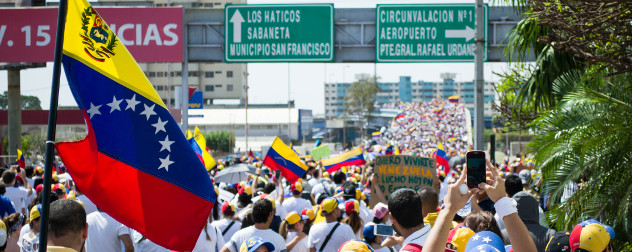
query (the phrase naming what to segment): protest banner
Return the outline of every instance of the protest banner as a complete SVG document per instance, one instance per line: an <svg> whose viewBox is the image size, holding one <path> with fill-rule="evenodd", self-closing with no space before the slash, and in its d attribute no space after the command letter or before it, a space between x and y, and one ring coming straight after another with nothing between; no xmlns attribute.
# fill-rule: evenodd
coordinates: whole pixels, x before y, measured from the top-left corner
<svg viewBox="0 0 632 252"><path fill-rule="evenodd" d="M407 155L389 155L385 156L378 156L375 161L374 166L374 172L378 180L378 186L385 196L387 200L393 192L400 188L409 188L416 191L423 187L431 187L436 177L436 162L434 158L423 157ZM377 195L373 190L376 190L373 186L370 200L370 206L372 207L378 202Z"/></svg>
<svg viewBox="0 0 632 252"><path fill-rule="evenodd" d="M326 144L325 144L313 149L312 150L311 152L313 160L317 161L321 159L329 157L331 155L331 151L328 145Z"/></svg>

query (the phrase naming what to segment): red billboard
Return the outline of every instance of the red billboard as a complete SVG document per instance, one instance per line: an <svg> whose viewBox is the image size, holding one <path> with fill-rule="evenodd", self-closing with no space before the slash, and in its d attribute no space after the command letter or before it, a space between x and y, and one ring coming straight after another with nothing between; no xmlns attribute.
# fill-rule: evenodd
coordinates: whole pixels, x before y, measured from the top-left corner
<svg viewBox="0 0 632 252"><path fill-rule="evenodd" d="M115 33L119 39L123 43L138 62L181 62L183 53L182 37L183 9L178 7L94 7ZM56 34L58 8L0 8L0 62L45 62L53 60Z"/></svg>

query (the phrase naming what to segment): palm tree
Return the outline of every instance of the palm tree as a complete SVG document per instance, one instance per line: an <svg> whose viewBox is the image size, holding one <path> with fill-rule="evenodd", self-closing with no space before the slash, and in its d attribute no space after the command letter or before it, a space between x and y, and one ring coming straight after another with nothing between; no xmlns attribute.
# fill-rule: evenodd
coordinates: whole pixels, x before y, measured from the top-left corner
<svg viewBox="0 0 632 252"><path fill-rule="evenodd" d="M565 187L575 183L581 183L576 192L567 200L556 205L547 214L547 220L559 230L572 230L574 225L590 217L613 226L619 245L632 240L632 75L628 74L606 77L599 73L590 73L584 74L580 71L570 71L553 81L553 92L562 99L553 109L540 116L535 123L535 137L529 147L541 169L544 183L544 193L551 193L551 203L559 202Z"/></svg>

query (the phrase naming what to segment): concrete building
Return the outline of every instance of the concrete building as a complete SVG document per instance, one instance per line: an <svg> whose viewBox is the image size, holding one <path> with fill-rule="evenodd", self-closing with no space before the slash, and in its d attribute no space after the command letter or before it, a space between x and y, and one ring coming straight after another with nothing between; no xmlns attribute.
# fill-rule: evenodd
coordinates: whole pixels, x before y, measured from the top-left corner
<svg viewBox="0 0 632 252"><path fill-rule="evenodd" d="M214 105L209 108L201 109L189 110L189 125L192 130L197 126L202 133L225 131L234 133L236 142L235 151L239 150L243 153L246 150L261 151L262 146L269 146L276 135L287 144L291 142L298 144L303 141L311 141L313 130L313 118L311 110L297 109L291 103L291 108L286 104L257 105L249 104L247 115L248 131L248 137L246 140L246 111L243 106L227 105Z"/></svg>
<svg viewBox="0 0 632 252"><path fill-rule="evenodd" d="M459 96L462 104L471 111L474 111L474 81L460 82L455 81L456 74L452 73L441 73L442 82L427 82L422 80L413 82L409 76L400 76L399 82L382 82L378 83L379 90L376 101L378 104L389 103L395 103L399 101L408 102L426 102L438 97L446 100L451 96ZM324 91L325 93L325 114L327 118L337 118L344 114L344 98L346 91L353 83L325 83ZM492 114L492 104L496 98L492 82L485 82L484 89L484 113L487 120L491 120Z"/></svg>

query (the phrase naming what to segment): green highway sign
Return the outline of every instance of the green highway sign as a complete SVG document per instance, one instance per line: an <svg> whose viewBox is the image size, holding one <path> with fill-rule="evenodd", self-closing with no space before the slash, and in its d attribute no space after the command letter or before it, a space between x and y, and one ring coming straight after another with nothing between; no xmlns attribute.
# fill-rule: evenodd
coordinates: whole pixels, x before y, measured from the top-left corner
<svg viewBox="0 0 632 252"><path fill-rule="evenodd" d="M224 13L225 17L225 62L331 62L334 58L334 9L333 4L302 4L280 5L226 5Z"/></svg>
<svg viewBox="0 0 632 252"><path fill-rule="evenodd" d="M376 62L382 63L395 62L473 62L475 53L475 4L416 4L414 5L378 5L376 9ZM487 60L487 40L488 7L486 4L484 8L485 32L485 60Z"/></svg>

